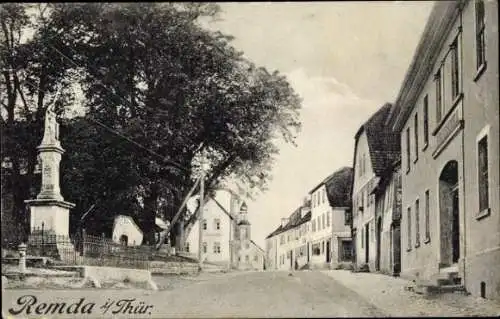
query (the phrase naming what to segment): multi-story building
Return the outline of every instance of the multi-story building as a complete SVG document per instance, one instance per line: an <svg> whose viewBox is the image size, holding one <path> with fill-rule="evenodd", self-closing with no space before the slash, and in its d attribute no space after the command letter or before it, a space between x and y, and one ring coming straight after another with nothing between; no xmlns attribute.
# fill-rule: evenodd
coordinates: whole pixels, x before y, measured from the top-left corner
<svg viewBox="0 0 500 319"><path fill-rule="evenodd" d="M354 247L354 261L356 266L368 265L370 270L375 270L377 251L375 229L375 197L372 193L389 166L396 160L400 152L399 137L391 128L390 124L396 113L396 109L391 104L387 103L374 114L360 127L355 136L355 144L353 165L354 169L352 193L352 232Z"/></svg>
<svg viewBox="0 0 500 319"><path fill-rule="evenodd" d="M310 258L309 264L311 268L328 268L331 261L332 239L332 208L328 200L327 190L326 185L324 180L312 189L309 193L311 200L311 225L309 249L311 257Z"/></svg>
<svg viewBox="0 0 500 319"><path fill-rule="evenodd" d="M331 267L336 268L342 264L351 263L352 259L352 244L350 227L351 217L351 208L350 191L353 173L352 167L344 167L335 172L324 181L327 193L328 202L331 208Z"/></svg>
<svg viewBox="0 0 500 319"><path fill-rule="evenodd" d="M382 175L376 186L372 192L375 197L376 243L376 251L375 270L398 277L401 270L401 228L400 224L401 216L401 180L400 159L397 159Z"/></svg>
<svg viewBox="0 0 500 319"><path fill-rule="evenodd" d="M264 252L251 238L251 226L247 218L247 206L245 202L239 199L236 195L229 191L223 190L218 190L214 197L210 197L204 206L203 219L201 225L202 229L202 258L204 261L234 269L242 269L240 270L252 269L261 270L264 266ZM199 237L199 222L195 221L186 237L184 249L184 253L196 258L198 257ZM198 207L196 204L192 209L197 211Z"/></svg>
<svg viewBox="0 0 500 319"><path fill-rule="evenodd" d="M309 237L311 213L310 208L310 201L305 200L303 205L295 210L288 218L282 218L280 226L274 231L266 237L266 256L267 264L266 269L270 270L275 269L285 270L300 269L308 264L310 256L309 251Z"/></svg>
<svg viewBox="0 0 500 319"><path fill-rule="evenodd" d="M400 109L394 128L401 132L402 166L402 275L415 278L431 279L440 274L447 273L474 295L500 299L500 203L499 134L498 1L436 1L396 101Z"/></svg>
<svg viewBox="0 0 500 319"><path fill-rule="evenodd" d="M351 260L350 213L350 192L352 177L352 168L345 167L335 172L315 187L309 194L302 205L298 208L288 217L282 219L281 225L266 238L266 247L267 269L280 269L284 270L310 268L326 268L335 267Z"/></svg>
<svg viewBox="0 0 500 319"><path fill-rule="evenodd" d="M278 269L279 264L278 249L278 235L282 229L282 224L276 230L271 233L265 238L266 245L265 270L273 270Z"/></svg>

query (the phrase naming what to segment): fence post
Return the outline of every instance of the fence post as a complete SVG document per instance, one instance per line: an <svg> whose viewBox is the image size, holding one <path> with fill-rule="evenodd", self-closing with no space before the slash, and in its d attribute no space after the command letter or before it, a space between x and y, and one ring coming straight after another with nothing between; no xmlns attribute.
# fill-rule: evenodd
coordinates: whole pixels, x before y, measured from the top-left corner
<svg viewBox="0 0 500 319"><path fill-rule="evenodd" d="M19 254L20 258L19 261L19 270L21 273L25 273L26 271L26 252L27 246L25 243L21 243L18 247Z"/></svg>
<svg viewBox="0 0 500 319"><path fill-rule="evenodd" d="M81 254L84 258L85 257L86 249L85 250L86 246L86 232L85 228L82 228L82 232L81 245L82 245L81 250Z"/></svg>
<svg viewBox="0 0 500 319"><path fill-rule="evenodd" d="M42 220L41 229L41 255L44 256L44 242L45 244L44 235L44 223Z"/></svg>
<svg viewBox="0 0 500 319"><path fill-rule="evenodd" d="M105 251L106 247L105 242L105 235L106 234L102 233L101 238L101 262L103 262L103 257L104 257L106 253Z"/></svg>

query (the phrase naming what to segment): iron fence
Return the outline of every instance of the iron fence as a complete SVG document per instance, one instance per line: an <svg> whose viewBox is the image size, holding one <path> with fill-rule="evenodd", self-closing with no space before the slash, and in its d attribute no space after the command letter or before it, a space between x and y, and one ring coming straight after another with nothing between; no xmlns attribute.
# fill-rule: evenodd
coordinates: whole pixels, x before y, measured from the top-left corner
<svg viewBox="0 0 500 319"><path fill-rule="evenodd" d="M53 230L46 230L42 228L33 229L28 239L28 243L27 252L28 256L50 257L55 262L66 265L78 265L103 266L133 268L148 269L150 264L156 254L153 246L128 246L113 242L110 238L106 238L104 235L100 236L89 235L82 231L71 237L67 236L57 235Z"/></svg>

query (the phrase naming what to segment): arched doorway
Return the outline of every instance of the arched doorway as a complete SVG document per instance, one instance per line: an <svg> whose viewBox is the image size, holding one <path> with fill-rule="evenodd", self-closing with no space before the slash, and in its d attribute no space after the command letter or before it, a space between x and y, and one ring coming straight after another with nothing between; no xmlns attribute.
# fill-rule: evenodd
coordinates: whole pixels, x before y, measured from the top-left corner
<svg viewBox="0 0 500 319"><path fill-rule="evenodd" d="M382 222L382 218L380 217L378 217L376 227L376 245L377 243L376 250L376 256L375 267L376 271L379 271L380 269L381 253L381 244Z"/></svg>
<svg viewBox="0 0 500 319"><path fill-rule="evenodd" d="M121 235L121 236L119 240L121 245L126 246L128 245L128 236L126 235Z"/></svg>
<svg viewBox="0 0 500 319"><path fill-rule="evenodd" d="M441 172L439 179L439 208L440 214L441 262L440 261L441 267L447 267L457 263L460 257L460 238L459 205L458 169L458 161L452 160L447 163Z"/></svg>

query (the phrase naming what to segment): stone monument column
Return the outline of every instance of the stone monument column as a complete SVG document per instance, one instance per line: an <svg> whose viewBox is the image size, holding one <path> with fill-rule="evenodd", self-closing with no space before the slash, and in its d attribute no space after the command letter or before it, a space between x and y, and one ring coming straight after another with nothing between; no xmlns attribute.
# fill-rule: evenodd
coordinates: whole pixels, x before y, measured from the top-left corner
<svg viewBox="0 0 500 319"><path fill-rule="evenodd" d="M43 224L44 232L53 235L64 236L69 237L69 211L76 205L65 201L60 193L60 165L61 157L64 152L59 140L59 125L56 121L56 115L53 109L59 93L58 92L52 104L48 106L45 116L44 133L41 144L38 148L39 157L41 161L42 171L42 183L40 192L35 199L25 201L30 211L30 226L32 234L35 228L41 229Z"/></svg>

